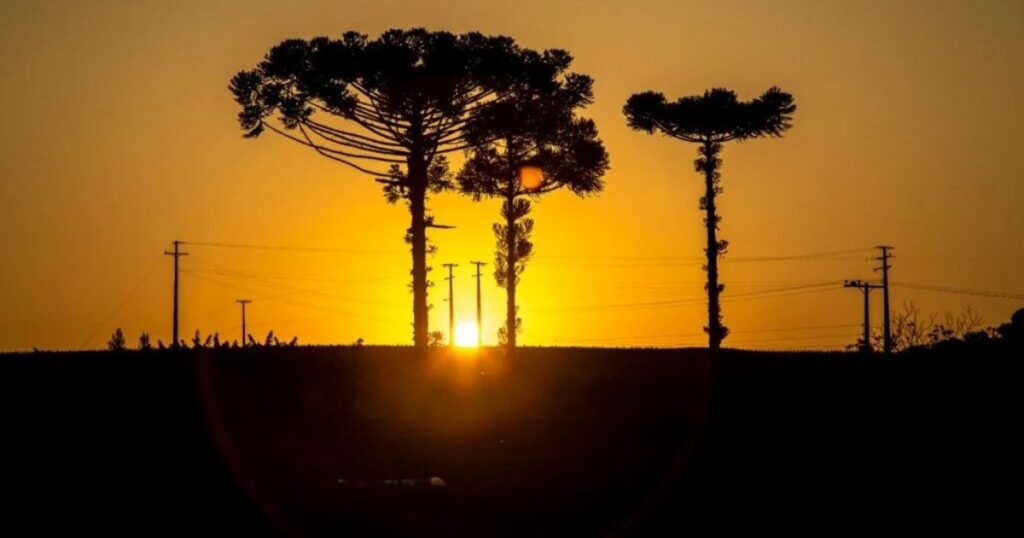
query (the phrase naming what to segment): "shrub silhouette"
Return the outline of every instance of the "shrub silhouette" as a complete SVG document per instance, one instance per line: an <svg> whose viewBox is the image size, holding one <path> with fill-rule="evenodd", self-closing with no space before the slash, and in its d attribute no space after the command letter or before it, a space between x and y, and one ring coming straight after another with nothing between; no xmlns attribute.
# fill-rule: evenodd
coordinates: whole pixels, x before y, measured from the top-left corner
<svg viewBox="0 0 1024 538"><path fill-rule="evenodd" d="M718 258L726 253L728 242L717 238L720 218L717 214L716 198L722 191L720 184L720 155L723 143L763 137L779 137L790 128L792 115L796 109L792 96L773 86L759 97L742 103L731 90L718 88L705 91L702 95L684 97L669 103L663 94L649 91L632 95L624 106L624 113L631 128L651 133L658 132L681 141L698 144L699 157L694 162L696 171L704 175L706 193L700 200L700 209L705 211L704 221L707 233L705 270L707 274L708 313L709 323L704 329L709 337L709 349L718 350L729 329L723 325L719 299L724 287L718 279Z"/></svg>
<svg viewBox="0 0 1024 538"><path fill-rule="evenodd" d="M445 334L441 331L432 331L429 336L429 347L434 348L439 348L444 346L445 338Z"/></svg>

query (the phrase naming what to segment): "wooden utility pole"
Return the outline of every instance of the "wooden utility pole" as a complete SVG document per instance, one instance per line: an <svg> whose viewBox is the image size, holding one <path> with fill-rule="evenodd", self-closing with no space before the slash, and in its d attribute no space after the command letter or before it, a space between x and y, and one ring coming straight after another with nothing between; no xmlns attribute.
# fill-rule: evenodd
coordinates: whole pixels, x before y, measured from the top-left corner
<svg viewBox="0 0 1024 538"><path fill-rule="evenodd" d="M870 310L869 295L871 290L882 288L882 285L872 284L858 280L848 280L844 283L844 287L851 288L859 288L863 294L864 309L863 316L863 336L862 351L869 353L872 351L870 329Z"/></svg>
<svg viewBox="0 0 1024 538"><path fill-rule="evenodd" d="M459 265L452 263L441 264L448 269L449 295L448 301L449 303L449 347L455 347L455 322L453 296L453 268Z"/></svg>
<svg viewBox="0 0 1024 538"><path fill-rule="evenodd" d="M245 348L247 336L246 321L246 305L252 302L250 299L238 299L235 301L241 305L241 333L242 335L241 346Z"/></svg>
<svg viewBox="0 0 1024 538"><path fill-rule="evenodd" d="M189 254L180 250L180 246L183 242L176 239L173 243L173 251L165 251L165 255L174 257L173 268L174 272L173 277L173 311L172 316L173 320L172 325L172 348L177 348L180 346L179 333L179 258Z"/></svg>
<svg viewBox="0 0 1024 538"><path fill-rule="evenodd" d="M891 354L892 350L892 342L890 320L890 301L888 272L892 267L889 261L893 256L890 252L894 247L885 245L875 247L881 250L881 255L876 259L881 262L881 266L874 270L882 272L883 306L883 343L885 355Z"/></svg>
<svg viewBox="0 0 1024 538"><path fill-rule="evenodd" d="M482 317L481 294L481 267L488 264L484 263L486 262L474 261L469 262L476 265L476 285L477 329L477 345L478 347L482 346Z"/></svg>

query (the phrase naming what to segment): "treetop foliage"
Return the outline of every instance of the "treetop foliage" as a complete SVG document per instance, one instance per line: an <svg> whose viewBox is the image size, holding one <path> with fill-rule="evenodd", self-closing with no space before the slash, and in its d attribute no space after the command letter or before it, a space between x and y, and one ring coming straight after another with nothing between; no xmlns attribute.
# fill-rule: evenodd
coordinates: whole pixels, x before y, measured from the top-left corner
<svg viewBox="0 0 1024 538"><path fill-rule="evenodd" d="M670 103L662 93L651 91L635 94L629 98L623 109L631 128L652 133L658 131L668 136L689 142L723 142L768 136L779 137L791 127L792 114L797 110L792 95L773 86L760 96L749 101L739 101L734 91L721 88L710 89L699 95L683 97Z"/></svg>
<svg viewBox="0 0 1024 538"><path fill-rule="evenodd" d="M581 196L598 192L603 188L603 175L609 167L609 158L592 120L576 117L577 110L590 104L593 99L593 80L588 76L567 71L572 59L565 54L550 64L554 77L543 85L519 85L508 89L501 98L484 107L466 126L466 139L471 147L470 156L458 177L460 189L476 199L493 196L505 197L536 196L564 187ZM524 185L519 179L520 169L525 166L537 167L543 171L544 180L540 186Z"/></svg>
<svg viewBox="0 0 1024 538"><path fill-rule="evenodd" d="M422 152L430 160L434 154L462 150L467 146L461 132L466 122L499 94L512 88L532 88L540 92L551 92L557 85L554 78L573 60L567 52L559 50L538 52L520 47L511 38L486 36L479 33L456 34L413 29L386 31L375 40L357 32L347 32L340 38L288 39L273 47L253 70L241 71L231 79L230 89L242 109L237 118L247 137L259 136L267 127L334 159L376 176L389 176L387 172L368 169L356 162L365 159L388 163L405 164L410 151ZM343 127L320 118L324 115L356 124Z"/></svg>

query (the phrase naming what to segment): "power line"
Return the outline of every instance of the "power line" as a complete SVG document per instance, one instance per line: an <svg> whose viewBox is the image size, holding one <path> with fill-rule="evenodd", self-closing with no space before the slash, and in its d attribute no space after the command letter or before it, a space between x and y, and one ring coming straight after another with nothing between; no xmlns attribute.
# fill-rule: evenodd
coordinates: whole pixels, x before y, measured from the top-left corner
<svg viewBox="0 0 1024 538"><path fill-rule="evenodd" d="M729 337L740 337L744 335L779 332L785 332L849 328L858 327L860 324L838 324L836 325L800 326L796 327L784 327L731 332ZM588 342L619 341L623 340L640 339L666 338L689 337L703 336L705 332L690 332L688 333L672 333L605 337L574 339L571 341ZM822 337L827 335L817 335Z"/></svg>
<svg viewBox="0 0 1024 538"><path fill-rule="evenodd" d="M196 246L239 249L306 252L327 253L366 254L395 255L404 255L404 252L396 251L387 251L368 249L359 249L332 247L299 246L254 244L226 243L182 241L181 244Z"/></svg>
<svg viewBox="0 0 1024 538"><path fill-rule="evenodd" d="M935 285L898 282L894 281L892 284L898 287L928 291L985 297L998 298L1002 298L1018 300L1024 300L1024 294L1003 291L987 290L982 290L941 286Z"/></svg>
<svg viewBox="0 0 1024 538"><path fill-rule="evenodd" d="M776 288L765 290L735 293L729 295L730 298L752 296L780 292L800 290L811 288L828 287L838 284L841 281L830 280L828 281L822 281L800 285Z"/></svg>
<svg viewBox="0 0 1024 538"><path fill-rule="evenodd" d="M370 300L339 295L335 293L286 284L266 280L259 277L233 274L229 272L210 271L182 270L191 274L214 274L222 276L236 276L260 283L273 288L292 290L299 293L317 295L328 298L360 303L366 303L389 306L397 305L396 303L377 300Z"/></svg>
<svg viewBox="0 0 1024 538"><path fill-rule="evenodd" d="M543 264L550 264L617 267L694 265L705 263L706 259L689 256L623 256L601 255L590 256L556 255L539 256L534 260ZM834 250L823 252L811 252L799 254L790 254L775 256L728 256L723 258L724 263L740 263L782 261L840 261L863 260L868 258L860 256L852 256L848 254L863 253L870 249L862 248L858 249ZM595 260L596 262L582 263L578 260Z"/></svg>
<svg viewBox="0 0 1024 538"><path fill-rule="evenodd" d="M391 323L398 320L367 315L363 312L356 313L338 310L330 307L306 302L287 299L281 297L267 298L265 296L264 301L274 301L299 307L317 310L330 313L342 317L348 317L363 318L383 323ZM227 288L248 293L253 293L252 289L223 282L190 272L185 272L188 276Z"/></svg>
<svg viewBox="0 0 1024 538"><path fill-rule="evenodd" d="M585 260L630 261L669 262L702 263L706 262L705 258L684 256L641 256L619 255L575 255L558 254L537 256L537 260ZM767 256L735 256L726 257L725 260L735 262L776 261L822 258L827 258L844 255L868 252L871 248L863 247L864 248L814 252L787 255ZM858 257L842 259L863 259Z"/></svg>
<svg viewBox="0 0 1024 538"><path fill-rule="evenodd" d="M781 297L826 291L841 281L825 281L795 286L790 286L758 291L745 292L724 296L721 301L751 300L756 299ZM705 301L704 297L698 298L676 299L658 301L568 306L539 310L534 311L547 312L583 309L589 310L602 309L625 309L670 307L701 303Z"/></svg>
<svg viewBox="0 0 1024 538"><path fill-rule="evenodd" d="M224 276L257 277L267 278L275 280L325 282L339 284L363 284L381 282L405 277L403 275L392 275L354 279L344 278L347 275L323 273L299 273L264 271L241 269L232 269L219 267L212 265L197 265L193 263L185 264L186 269L215 272Z"/></svg>
<svg viewBox="0 0 1024 538"><path fill-rule="evenodd" d="M148 279L159 265L161 260L156 260L144 274L141 278L103 319L93 330L82 343L79 347L84 349L100 330L113 318L138 291Z"/></svg>

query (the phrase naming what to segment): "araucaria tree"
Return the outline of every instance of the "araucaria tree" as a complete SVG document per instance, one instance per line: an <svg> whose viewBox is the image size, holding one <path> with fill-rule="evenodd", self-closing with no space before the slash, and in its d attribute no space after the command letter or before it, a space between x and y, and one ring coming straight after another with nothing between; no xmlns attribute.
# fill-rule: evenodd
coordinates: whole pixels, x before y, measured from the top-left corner
<svg viewBox="0 0 1024 538"><path fill-rule="evenodd" d="M533 67L545 56L516 45L510 38L469 33L461 35L417 29L387 31L375 40L351 31L339 38L289 39L272 48L254 69L237 73L229 85L240 108L239 120L246 137L255 137L268 130L309 148L320 155L370 175L383 183L388 201L405 200L412 219L406 235L412 251L413 326L415 346L427 347L429 334L427 291L427 228L435 226L426 206L428 195L451 187L444 154L467 149L466 126L491 102L499 99L510 87L542 87L555 81L543 78L544 70Z"/></svg>
<svg viewBox="0 0 1024 538"><path fill-rule="evenodd" d="M723 191L720 185L721 145L730 141L766 137L779 137L791 127L791 120L796 107L792 96L773 86L759 97L750 101L740 102L733 91L725 89L711 89L700 95L684 97L669 103L663 94L654 92L637 93L629 98L623 109L631 128L652 133L656 131L673 138L698 145L699 158L694 161L696 171L703 174L705 183L705 194L700 200L700 209L705 211L704 221L707 233L706 262L708 306L708 324L704 329L709 338L709 348L717 351L729 330L723 325L719 299L724 287L718 279L718 260L726 251L729 242L717 238L720 219L716 210L716 197Z"/></svg>
<svg viewBox="0 0 1024 538"><path fill-rule="evenodd" d="M592 102L592 81L588 76L567 72L573 58L563 51L546 51L536 63L534 76L546 84L518 84L510 87L501 100L490 103L467 126L467 140L472 145L465 165L457 177L460 190L478 200L485 197L502 199L501 221L493 226L497 242L495 277L498 284L506 290L506 322L499 332L499 341L513 349L522 326L516 299L516 289L533 248L530 238L534 221L527 217L531 209L531 201L561 188L582 196L599 192L603 186L602 178L609 165L609 159L593 121L577 117L576 111Z"/></svg>

